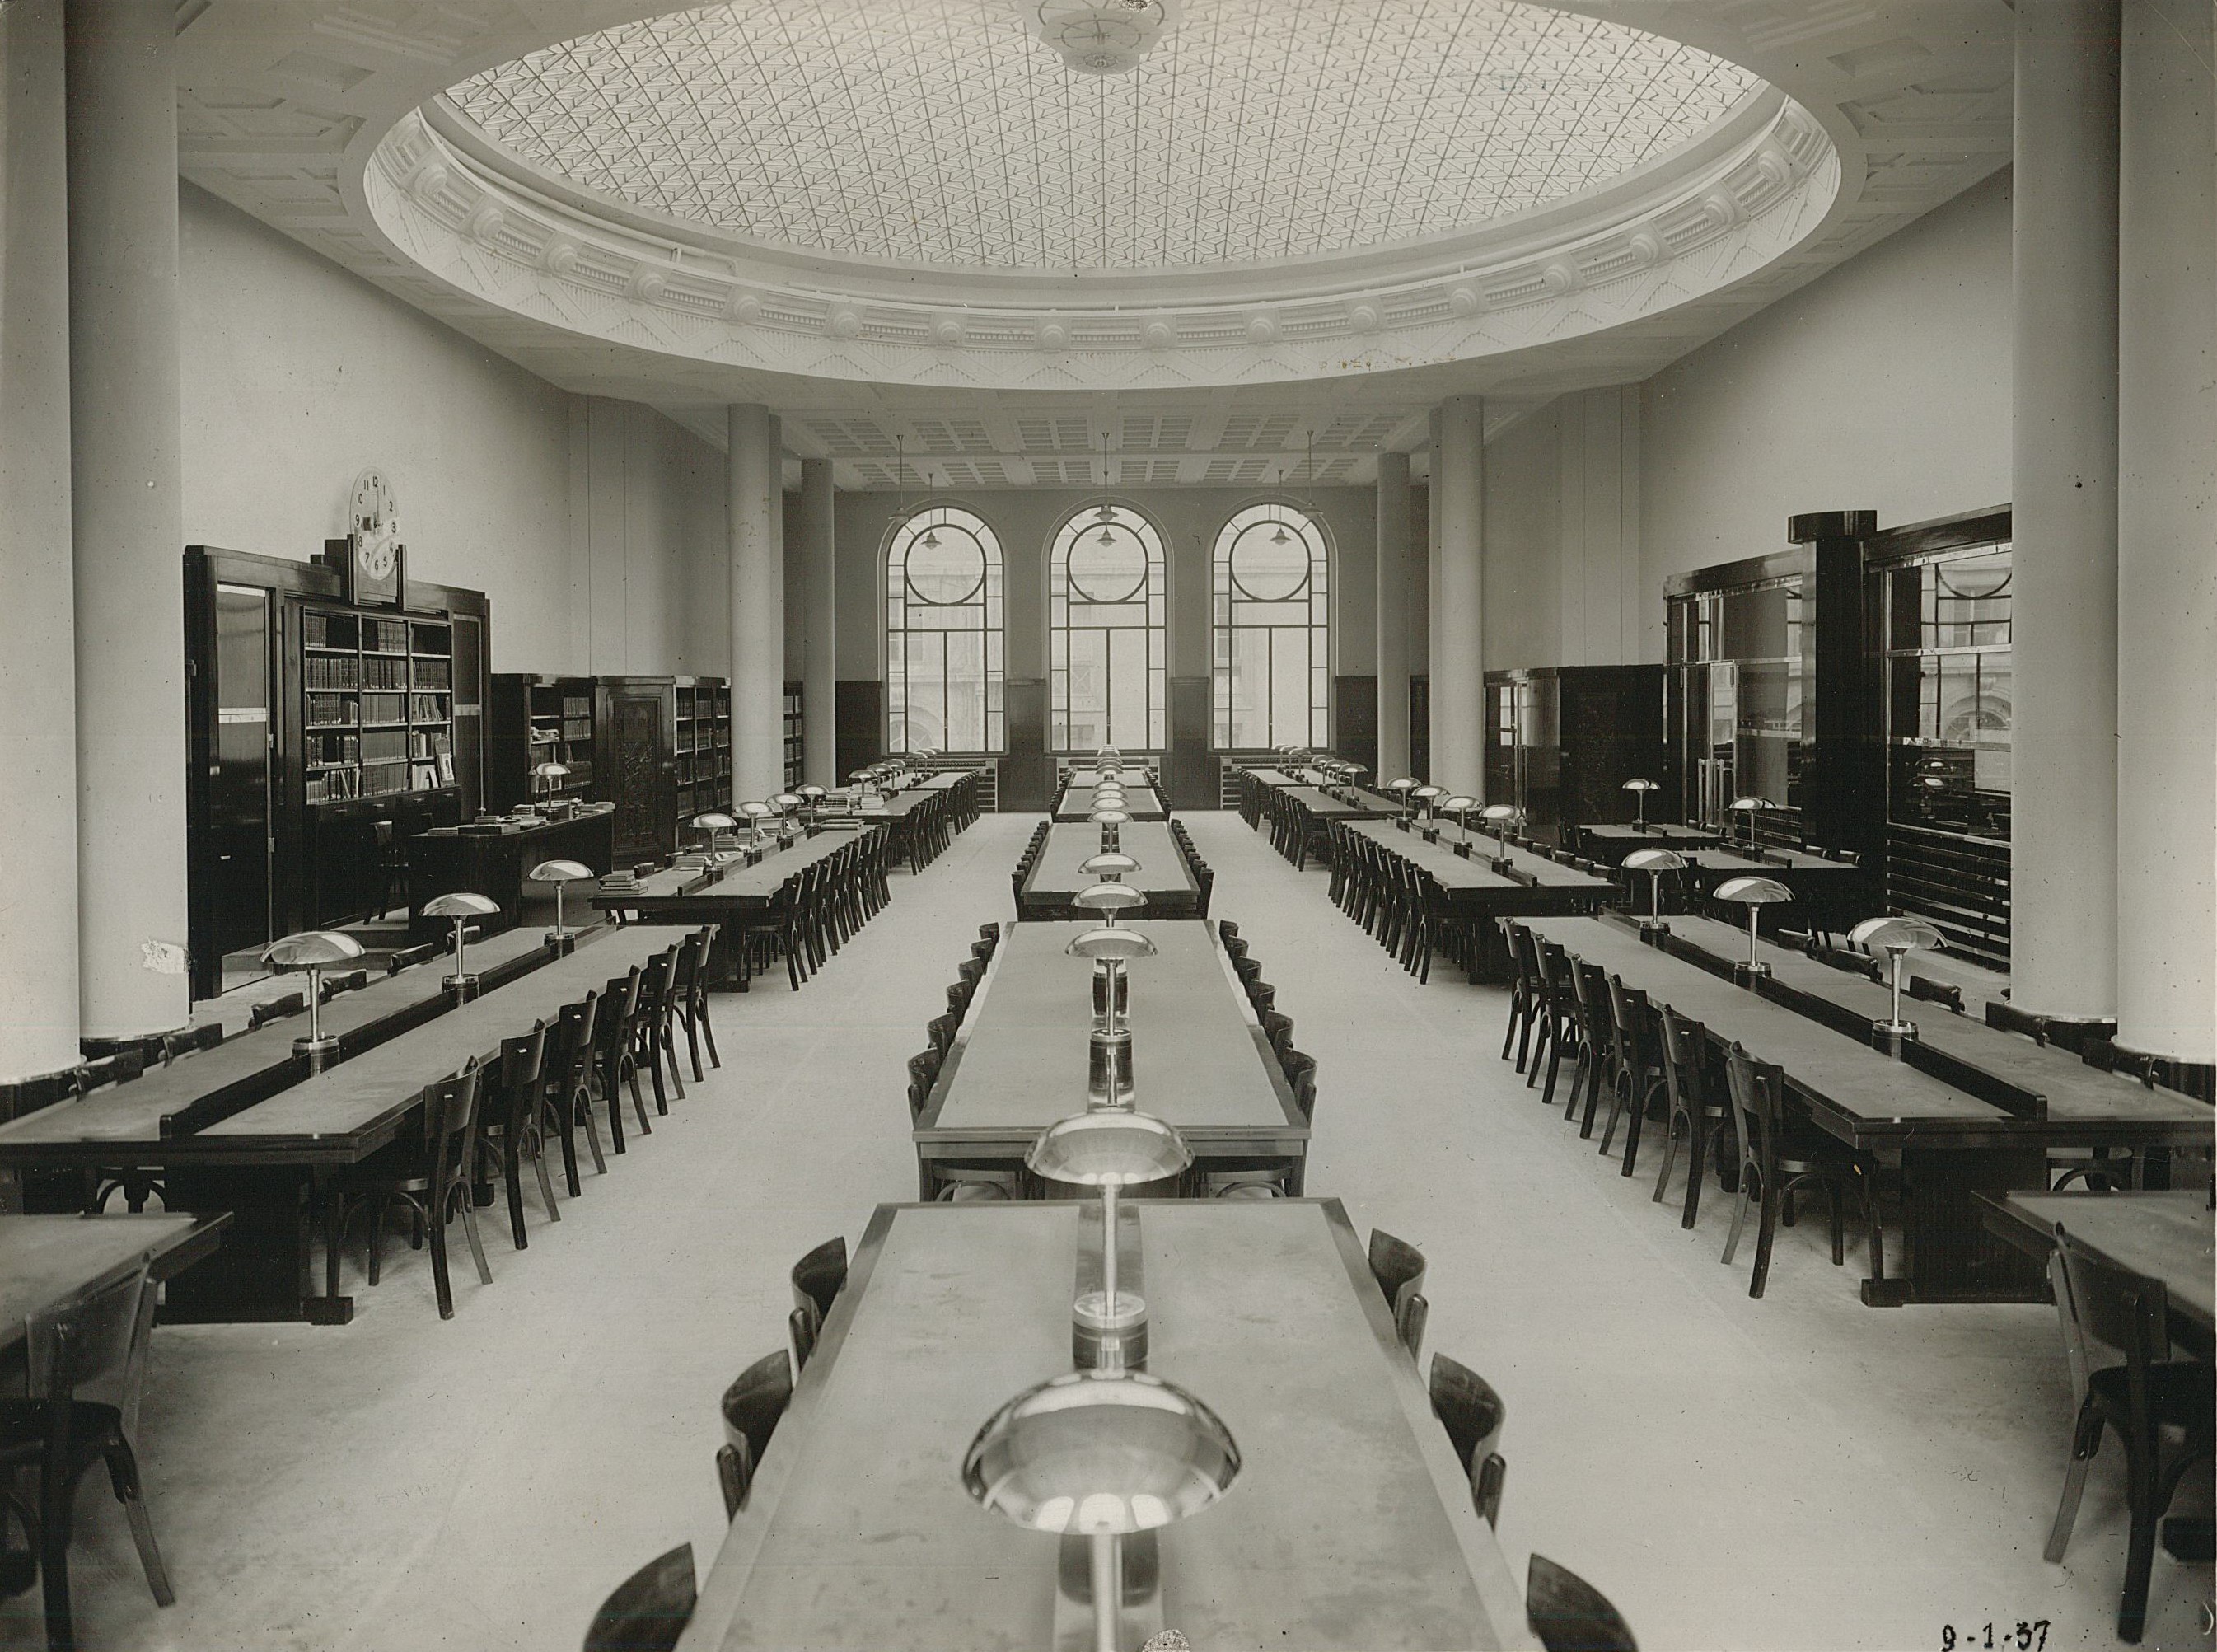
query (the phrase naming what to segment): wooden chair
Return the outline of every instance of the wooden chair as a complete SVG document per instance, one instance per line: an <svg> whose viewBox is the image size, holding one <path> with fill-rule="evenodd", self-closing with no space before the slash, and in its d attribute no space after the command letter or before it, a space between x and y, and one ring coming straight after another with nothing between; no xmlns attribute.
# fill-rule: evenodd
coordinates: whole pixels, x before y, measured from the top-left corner
<svg viewBox="0 0 2217 1652"><path fill-rule="evenodd" d="M1543 1105L1551 1107L1561 1061L1566 1050L1574 1045L1578 1034L1571 962L1565 948L1553 941L1535 939L1535 952L1537 973L1537 1001L1534 1013L1535 1033L1527 1078L1528 1089L1537 1082L1542 1048L1547 1054L1547 1080L1542 1097Z"/></svg>
<svg viewBox="0 0 2217 1652"><path fill-rule="evenodd" d="M380 1283L384 1214L393 1203L404 1204L429 1234L435 1287L441 1319L452 1319L454 1311L447 1247L447 1228L458 1210L481 1284L493 1283L478 1231L472 1176L477 1163L477 1119L481 1073L473 1059L460 1073L431 1085L424 1093L421 1137L404 1132L400 1141L361 1164L334 1174L325 1186L327 1294L337 1297L344 1234L350 1214L372 1213L367 1276L372 1287Z"/></svg>
<svg viewBox="0 0 2217 1652"><path fill-rule="evenodd" d="M156 1294L144 1262L124 1278L69 1302L30 1322L28 1374L32 1398L0 1400L0 1503L12 1509L30 1535L42 1584L49 1652L65 1652L75 1646L69 1587L68 1560L77 1484L96 1463L106 1465L115 1497L122 1503L151 1591L159 1606L175 1600L144 1501L133 1445ZM77 1389L114 1370L122 1374L119 1404L79 1401ZM11 1593L29 1585L27 1569L18 1577L0 1577L0 1587ZM15 1489L23 1476L35 1476L33 1501L24 1501Z"/></svg>
<svg viewBox="0 0 2217 1652"><path fill-rule="evenodd" d="M671 1652L689 1624L697 1602L696 1566L689 1542L664 1554L640 1568L607 1598L595 1615L583 1644L584 1652Z"/></svg>
<svg viewBox="0 0 2217 1652"><path fill-rule="evenodd" d="M1429 1386L1431 1408L1442 1424L1469 1478L1475 1511L1491 1525L1496 1526L1505 1482L1505 1460L1498 1451L1505 1421L1505 1405L1498 1393L1476 1373L1449 1357L1435 1353L1431 1364Z"/></svg>
<svg viewBox="0 0 2217 1652"><path fill-rule="evenodd" d="M1565 1117L1566 1122L1576 1114L1582 1081L1586 1098L1579 1134L1582 1140L1591 1138L1602 1090L1610 1080L1615 1060L1615 1033L1605 971L1573 956L1569 960L1574 1011L1579 1020L1579 1062L1574 1073Z"/></svg>
<svg viewBox="0 0 2217 1652"><path fill-rule="evenodd" d="M2123 1364L2088 1370L2074 1427L2072 1459L2046 1557L2058 1562L2068 1544L2087 1469L2107 1430L2115 1430L2124 1446L2129 1528L2125 1576L2117 1622L2119 1639L2134 1644L2142 1637L2158 1529L2184 1472L2217 1448L2217 1368L2202 1362L2171 1360L2167 1291L2162 1281L2134 1273L2085 1250L2060 1225L2056 1235L2067 1287L2067 1309L2082 1346L2095 1342L2123 1352ZM2164 1431L2181 1432L2182 1444L2166 1451Z"/></svg>
<svg viewBox="0 0 2217 1652"><path fill-rule="evenodd" d="M1728 1092L1740 1140L1741 1158L1738 1197L1722 1261L1732 1263L1751 1203L1761 1191L1757 1247L1749 1295L1758 1298L1763 1294L1781 1206L1798 1187L1813 1181L1825 1187L1830 1199L1831 1260L1836 1267L1844 1262L1840 1194L1850 1185L1857 1189L1870 1234L1874 1274L1882 1277L1882 1240L1874 1184L1860 1154L1812 1125L1797 1125L1784 1117L1784 1073L1775 1065L1756 1062L1736 1043L1726 1059Z"/></svg>
<svg viewBox="0 0 2217 1652"><path fill-rule="evenodd" d="M912 1122L921 1117L943 1061L943 1053L933 1048L910 1057L907 1065L909 1078L908 1098Z"/></svg>
<svg viewBox="0 0 2217 1652"><path fill-rule="evenodd" d="M1696 1224L1700 1192L1718 1130L1732 1117L1730 1103L1714 1095L1709 1079L1707 1030L1699 1024L1681 1017L1666 1005L1658 1012L1660 1052L1668 1105L1664 1159L1651 1202L1662 1202L1677 1156L1679 1125L1683 1121L1688 1145L1689 1169L1682 1226L1689 1229Z"/></svg>
<svg viewBox="0 0 2217 1652"><path fill-rule="evenodd" d="M1652 1043L1656 1018L1644 992L1626 986L1620 976L1611 974L1605 977L1615 1035L1611 1105L1598 1150L1604 1156L1609 1152L1620 1117L1628 1114L1625 1151L1620 1174L1628 1179L1633 1172L1642 1126L1647 1109L1665 1082Z"/></svg>
<svg viewBox="0 0 2217 1652"><path fill-rule="evenodd" d="M250 1030L256 1030L274 1021L302 1012L306 1007L305 995L300 993L293 993L253 1005L250 1009Z"/></svg>
<svg viewBox="0 0 2217 1652"><path fill-rule="evenodd" d="M712 950L719 929L712 924L697 931L679 949L679 959L672 988L672 1008L685 1027L691 1064L696 1082L705 1079L701 1056L704 1040L711 1064L720 1068L720 1061L708 1012L708 974ZM675 1071L674 1039L671 1066Z"/></svg>
<svg viewBox="0 0 2217 1652"><path fill-rule="evenodd" d="M621 1104L623 1085L628 1083L641 1134L652 1133L639 1083L635 1053L644 970L635 965L625 976L607 981L596 1016L594 1043L594 1059L589 1069L589 1082L596 1098L606 1105L610 1126L610 1148L615 1154L627 1152Z"/></svg>
<svg viewBox="0 0 2217 1652"><path fill-rule="evenodd" d="M1637 1644L1623 1618L1605 1597L1578 1576L1540 1554L1531 1554L1528 1568L1527 1611L1528 1624L1547 1652L1638 1652Z"/></svg>
<svg viewBox="0 0 2217 1652"><path fill-rule="evenodd" d="M1514 1047L1516 1071L1524 1071L1539 999L1539 967L1531 932L1527 926L1505 918L1499 922L1512 965L1510 1012L1500 1056L1508 1060Z"/></svg>
<svg viewBox="0 0 2217 1652"><path fill-rule="evenodd" d="M691 950L690 936L647 962L642 968L638 1006L633 1020L633 1064L634 1073L643 1067L652 1080L658 1116L667 1116L670 1093L682 1100L686 1094L675 1044L676 977L683 958ZM663 1067L667 1064L670 1085L665 1088Z"/></svg>
<svg viewBox="0 0 2217 1652"><path fill-rule="evenodd" d="M582 1123L597 1173L605 1173L606 1166L592 1106L591 1081L599 994L589 991L582 1000L562 1007L543 1070L542 1128L550 1126L559 1132L568 1194L575 1199L581 1191L574 1135Z"/></svg>
<svg viewBox="0 0 2217 1652"><path fill-rule="evenodd" d="M497 1170L505 1183L515 1249L528 1248L522 1189L522 1165L528 1157L535 1170L542 1203L551 1221L561 1220L546 1159L542 1111L540 1104L547 1038L547 1024L541 1019L529 1034L503 1040L491 1095L480 1098L478 1139L487 1170Z"/></svg>
<svg viewBox="0 0 2217 1652"><path fill-rule="evenodd" d="M726 1439L717 1455L718 1473L728 1518L734 1518L747 1500L755 1471L793 1395L793 1372L787 1352L782 1349L754 1363L741 1372L724 1393L720 1404Z"/></svg>

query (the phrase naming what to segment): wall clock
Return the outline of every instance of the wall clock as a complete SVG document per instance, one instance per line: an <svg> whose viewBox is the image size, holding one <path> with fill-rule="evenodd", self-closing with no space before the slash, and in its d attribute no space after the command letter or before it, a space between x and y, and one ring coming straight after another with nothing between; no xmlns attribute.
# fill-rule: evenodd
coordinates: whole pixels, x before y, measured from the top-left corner
<svg viewBox="0 0 2217 1652"><path fill-rule="evenodd" d="M349 531L343 567L348 586L347 599L355 604L403 606L404 582L396 500L391 484L381 469L366 468L356 480L351 495Z"/></svg>

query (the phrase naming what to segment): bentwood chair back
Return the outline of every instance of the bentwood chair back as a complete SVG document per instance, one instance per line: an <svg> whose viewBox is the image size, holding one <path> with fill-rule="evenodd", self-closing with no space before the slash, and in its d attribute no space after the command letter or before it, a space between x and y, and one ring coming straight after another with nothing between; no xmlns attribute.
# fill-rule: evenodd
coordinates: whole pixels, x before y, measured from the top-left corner
<svg viewBox="0 0 2217 1652"><path fill-rule="evenodd" d="M1667 1004L1658 1011L1658 1047L1669 1106L1663 1161L1651 1201L1660 1203L1667 1189L1677 1150L1679 1125L1684 1123L1689 1158L1688 1179L1682 1226L1695 1227L1707 1159L1717 1131L1738 1108L1712 1093L1707 1060L1708 1033L1700 1024L1683 1018Z"/></svg>
<svg viewBox="0 0 2217 1652"><path fill-rule="evenodd" d="M671 1652L691 1619L698 1599L693 1547L688 1542L648 1562L610 1594L597 1611L583 1643L584 1652Z"/></svg>
<svg viewBox="0 0 2217 1652"><path fill-rule="evenodd" d="M1644 1118L1650 1102L1664 1082L1653 1047L1655 1017L1644 991L1626 986L1621 977L1610 973L1605 978L1615 1036L1612 1101L1598 1151L1607 1155L1621 1115L1628 1115L1625 1150L1620 1174L1628 1178L1633 1173Z"/></svg>
<svg viewBox="0 0 2217 1652"><path fill-rule="evenodd" d="M608 1111L612 1150L620 1155L627 1152L621 1105L621 1086L628 1083L642 1133L652 1133L640 1089L635 1054L644 971L636 965L625 976L608 981L596 1017L594 1083Z"/></svg>
<svg viewBox="0 0 2217 1652"><path fill-rule="evenodd" d="M794 1265L789 1276L794 1296L793 1323L795 1334L796 1370L804 1366L812 1350L837 1296L846 1283L849 1265L848 1245L843 1234L827 1241L804 1254Z"/></svg>
<svg viewBox="0 0 2217 1652"><path fill-rule="evenodd" d="M68 1557L78 1482L96 1463L106 1464L114 1494L124 1508L151 1591L160 1606L175 1599L145 1511L133 1444L155 1295L144 1261L130 1275L30 1321L28 1374L33 1398L0 1404L0 1485L12 1485L18 1476L35 1476L36 1544L50 1649L75 1646L69 1587ZM120 1404L80 1401L78 1390L107 1375L120 1372Z"/></svg>
<svg viewBox="0 0 2217 1652"><path fill-rule="evenodd" d="M1600 1094L1614 1057L1614 1026L1609 1010L1605 973L1578 957L1566 960L1573 1009L1578 1029L1578 1050L1565 1116L1566 1122L1577 1115L1581 1089L1585 1092L1586 1102L1580 1134L1583 1138L1590 1136Z"/></svg>
<svg viewBox="0 0 2217 1652"><path fill-rule="evenodd" d="M1505 1423L1505 1405L1496 1390L1473 1370L1449 1357L1434 1353L1429 1383L1430 1401L1469 1477L1474 1508L1491 1525L1497 1525L1505 1479L1505 1460L1498 1451Z"/></svg>
<svg viewBox="0 0 2217 1652"><path fill-rule="evenodd" d="M673 992L675 1011L685 1027L691 1067L696 1082L704 1080L701 1048L705 1041L711 1065L721 1067L708 1012L708 980L713 944L719 927L712 924L698 930L682 948ZM674 1043L670 1059L675 1072Z"/></svg>
<svg viewBox="0 0 2217 1652"><path fill-rule="evenodd" d="M1628 1625L1609 1599L1578 1576L1540 1554L1533 1553L1528 1562L1527 1593L1528 1621L1547 1652L1639 1652Z"/></svg>
<svg viewBox="0 0 2217 1652"><path fill-rule="evenodd" d="M912 1122L921 1117L942 1061L942 1053L935 1048L919 1053L909 1058L907 1067L909 1077L908 1097Z"/></svg>
<svg viewBox="0 0 2217 1652"><path fill-rule="evenodd" d="M793 1395L793 1373L787 1353L781 1349L745 1368L722 1395L720 1407L726 1439L718 1453L717 1465L728 1518L734 1517L745 1505L755 1471Z"/></svg>
<svg viewBox="0 0 2217 1652"><path fill-rule="evenodd" d="M1398 1311L1405 1293L1421 1291L1426 1271L1426 1262L1422 1251L1382 1229L1373 1228L1368 1246L1368 1264L1390 1308Z"/></svg>
<svg viewBox="0 0 2217 1652"><path fill-rule="evenodd" d="M2086 1250L2059 1225L2056 1240L2065 1264L2072 1309L2085 1340L2122 1351L2124 1363L2090 1371L2074 1428L2072 1468L2081 1476L2081 1487L2068 1482L2049 1550L2058 1555L2069 1538L2069 1516L2076 1516L2077 1491L2083 1486L2082 1462L2097 1453L2105 1430L2115 1430L2124 1445L2130 1533L2116 1633L2127 1643L2138 1643L2143 1633L2158 1531L2183 1476L2195 1463L2209 1459L2217 1445L2217 1367L2201 1362L2169 1360L2168 1293L2163 1281L2135 1273ZM2176 1431L2178 1445L2166 1445L2165 1431Z"/></svg>
<svg viewBox="0 0 2217 1652"><path fill-rule="evenodd" d="M1756 1061L1737 1043L1726 1058L1727 1090L1740 1142L1739 1191L1722 1262L1732 1262L1751 1200L1760 1197L1757 1252L1749 1290L1751 1298L1763 1295L1781 1206L1803 1183L1816 1182L1825 1189L1830 1202L1831 1257L1834 1266L1843 1264L1841 1194L1850 1188L1856 1192L1870 1233L1874 1277L1884 1277L1875 1184L1862 1159L1845 1145L1811 1126L1788 1119L1784 1111L1784 1072L1774 1064Z"/></svg>

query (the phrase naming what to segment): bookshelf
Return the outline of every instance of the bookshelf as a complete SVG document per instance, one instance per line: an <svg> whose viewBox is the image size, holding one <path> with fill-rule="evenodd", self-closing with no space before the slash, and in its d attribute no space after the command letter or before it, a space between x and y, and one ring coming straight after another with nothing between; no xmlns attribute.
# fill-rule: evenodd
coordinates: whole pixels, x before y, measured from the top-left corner
<svg viewBox="0 0 2217 1652"><path fill-rule="evenodd" d="M499 673L492 678L491 741L491 758L487 792L487 807L502 811L551 796L589 801L594 795L597 752L595 679ZM537 765L548 762L560 763L571 771L552 791L534 775Z"/></svg>
<svg viewBox="0 0 2217 1652"><path fill-rule="evenodd" d="M676 683L676 816L681 832L695 814L732 806L730 698L726 681L714 678L680 678Z"/></svg>
<svg viewBox="0 0 2217 1652"><path fill-rule="evenodd" d="M304 803L310 805L439 790L455 786L453 634L448 622L305 605L299 611Z"/></svg>

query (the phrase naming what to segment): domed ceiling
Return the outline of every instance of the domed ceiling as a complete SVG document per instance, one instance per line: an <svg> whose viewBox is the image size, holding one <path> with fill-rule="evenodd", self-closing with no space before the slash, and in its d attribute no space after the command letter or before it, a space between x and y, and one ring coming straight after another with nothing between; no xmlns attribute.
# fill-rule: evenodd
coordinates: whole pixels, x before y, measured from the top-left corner
<svg viewBox="0 0 2217 1652"><path fill-rule="evenodd" d="M1753 73L1687 46L1604 22L1502 0L1194 0L1168 13L1143 0L742 0L627 24L531 53L454 87L452 105L527 167L632 207L776 248L954 269L1133 273L1257 264L1437 238L1594 190L1706 133L1763 84ZM1046 22L1146 37L1151 49L1125 72L1085 72L1041 38Z"/></svg>

